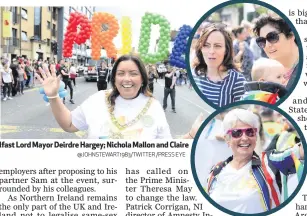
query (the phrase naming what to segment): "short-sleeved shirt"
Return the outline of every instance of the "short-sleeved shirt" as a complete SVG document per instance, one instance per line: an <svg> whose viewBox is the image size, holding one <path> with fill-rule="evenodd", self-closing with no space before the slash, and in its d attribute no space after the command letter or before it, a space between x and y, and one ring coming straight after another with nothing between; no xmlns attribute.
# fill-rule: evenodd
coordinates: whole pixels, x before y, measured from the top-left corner
<svg viewBox="0 0 307 216"><path fill-rule="evenodd" d="M12 76L11 78L12 70L9 68L8 70L4 70L4 67L1 71L2 79L4 83L11 83L12 81Z"/></svg>
<svg viewBox="0 0 307 216"><path fill-rule="evenodd" d="M206 98L214 104L220 107L225 106L229 104L240 100L241 97L244 93L244 84L246 80L242 74L232 69L230 69L229 71L228 69L228 74L223 80L215 82L210 80L207 76L203 77L199 76L194 76L194 79L199 89L203 94Z"/></svg>
<svg viewBox="0 0 307 216"><path fill-rule="evenodd" d="M61 65L60 70L59 69L61 76L62 74L63 81L70 80L70 79L69 75L63 75L61 71L64 70L66 74L67 72L68 74L68 72L67 68L63 65Z"/></svg>
<svg viewBox="0 0 307 216"><path fill-rule="evenodd" d="M175 75L176 77L176 73L172 73L174 74L170 77L165 76L165 88L170 88L172 84L173 78ZM175 84L174 87L172 88L175 88Z"/></svg>
<svg viewBox="0 0 307 216"><path fill-rule="evenodd" d="M107 68L102 69L102 67L100 66L97 67L98 75L98 81L101 81L106 82L108 75L109 72Z"/></svg>

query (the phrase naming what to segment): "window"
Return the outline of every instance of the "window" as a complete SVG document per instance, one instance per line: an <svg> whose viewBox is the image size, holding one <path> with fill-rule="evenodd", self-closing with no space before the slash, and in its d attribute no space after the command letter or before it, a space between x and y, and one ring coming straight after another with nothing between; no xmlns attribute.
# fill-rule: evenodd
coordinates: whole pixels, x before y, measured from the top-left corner
<svg viewBox="0 0 307 216"><path fill-rule="evenodd" d="M21 16L22 18L27 20L28 19L27 14L27 10L23 8L21 10Z"/></svg>
<svg viewBox="0 0 307 216"><path fill-rule="evenodd" d="M36 40L40 40L41 38L41 8L39 7L35 7L34 10L34 37Z"/></svg>
<svg viewBox="0 0 307 216"><path fill-rule="evenodd" d="M12 29L12 34L13 38L17 38L17 29L13 28Z"/></svg>
<svg viewBox="0 0 307 216"><path fill-rule="evenodd" d="M47 29L51 29L51 24L48 20L47 23Z"/></svg>
<svg viewBox="0 0 307 216"><path fill-rule="evenodd" d="M56 26L57 25L53 24L52 32L52 36L56 37L54 36L56 36Z"/></svg>
<svg viewBox="0 0 307 216"><path fill-rule="evenodd" d="M12 40L12 44L13 46L17 46L17 40L18 42L17 35L17 29L13 28L12 29L12 37L13 35Z"/></svg>
<svg viewBox="0 0 307 216"><path fill-rule="evenodd" d="M54 20L57 20L57 13L56 8L53 8L52 17Z"/></svg>
<svg viewBox="0 0 307 216"><path fill-rule="evenodd" d="M21 37L22 41L28 41L27 32L22 31Z"/></svg>
<svg viewBox="0 0 307 216"><path fill-rule="evenodd" d="M83 7L81 7L81 12L83 12Z"/></svg>
<svg viewBox="0 0 307 216"><path fill-rule="evenodd" d="M47 39L47 46L50 46L50 39Z"/></svg>
<svg viewBox="0 0 307 216"><path fill-rule="evenodd" d="M13 24L17 24L18 22L17 7L11 7L12 16L12 20Z"/></svg>

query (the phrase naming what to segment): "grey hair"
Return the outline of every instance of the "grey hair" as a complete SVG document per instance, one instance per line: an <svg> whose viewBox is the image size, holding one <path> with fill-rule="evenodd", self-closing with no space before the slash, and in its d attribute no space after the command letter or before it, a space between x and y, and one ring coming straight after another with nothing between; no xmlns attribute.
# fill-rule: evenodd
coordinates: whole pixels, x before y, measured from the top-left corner
<svg viewBox="0 0 307 216"><path fill-rule="evenodd" d="M228 112L225 116L223 121L224 133L226 136L227 131L231 129L236 125L238 121L242 121L241 122L249 125L252 127L257 128L258 133L259 133L260 125L260 123L257 115L250 111L245 109L240 109L236 108Z"/></svg>

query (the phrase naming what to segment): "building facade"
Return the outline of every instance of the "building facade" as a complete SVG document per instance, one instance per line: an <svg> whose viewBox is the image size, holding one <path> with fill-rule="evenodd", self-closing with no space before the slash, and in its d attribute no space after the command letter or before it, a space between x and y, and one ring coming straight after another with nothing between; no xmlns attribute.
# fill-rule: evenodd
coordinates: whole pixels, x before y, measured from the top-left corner
<svg viewBox="0 0 307 216"><path fill-rule="evenodd" d="M51 61L57 61L56 51L53 48L55 47L52 45L57 43L58 35L58 21L59 23L58 15L59 7L1 7L0 10L1 20L3 24L3 17L2 15L3 11L11 11L11 22L12 34L10 38L3 38L1 33L1 44L0 55L4 55L11 59L22 56L28 59L35 60L41 59ZM0 25L0 31L2 32L3 25Z"/></svg>

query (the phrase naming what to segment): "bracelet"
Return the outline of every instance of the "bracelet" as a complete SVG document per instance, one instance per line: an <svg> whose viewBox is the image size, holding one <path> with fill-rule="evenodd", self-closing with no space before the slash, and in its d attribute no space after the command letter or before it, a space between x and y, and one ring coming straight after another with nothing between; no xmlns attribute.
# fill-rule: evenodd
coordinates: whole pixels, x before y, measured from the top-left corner
<svg viewBox="0 0 307 216"><path fill-rule="evenodd" d="M45 96L49 99L54 99L59 97L59 94L55 95L57 96L47 96L47 95Z"/></svg>
<svg viewBox="0 0 307 216"><path fill-rule="evenodd" d="M189 133L191 132L188 132L189 136L193 139L195 138Z"/></svg>

